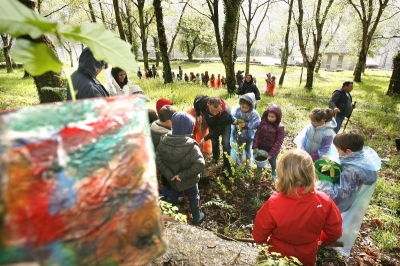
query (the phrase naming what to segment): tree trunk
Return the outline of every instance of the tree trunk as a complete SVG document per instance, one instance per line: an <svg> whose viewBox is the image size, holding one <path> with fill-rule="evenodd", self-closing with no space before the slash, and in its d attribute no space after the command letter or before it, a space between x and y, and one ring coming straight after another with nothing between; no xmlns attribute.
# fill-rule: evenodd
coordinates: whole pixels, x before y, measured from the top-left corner
<svg viewBox="0 0 400 266"><path fill-rule="evenodd" d="M159 45L159 48L161 55L163 63L163 71L164 83L173 83L173 79L172 76L170 63L168 55L168 47L167 38L165 32L165 28L163 22L163 13L161 4L161 0L154 0L153 5L156 18L157 29Z"/></svg>
<svg viewBox="0 0 400 266"><path fill-rule="evenodd" d="M322 54L320 53L319 52L318 58L316 64L316 66L314 72L317 73L318 73L321 65L322 58Z"/></svg>
<svg viewBox="0 0 400 266"><path fill-rule="evenodd" d="M5 34L1 34L1 36L3 43L3 51L6 63L6 67L7 73L13 73L13 69L12 62L10 54L10 52L12 44L12 40L11 36Z"/></svg>
<svg viewBox="0 0 400 266"><path fill-rule="evenodd" d="M223 40L222 55L221 59L224 65L226 72L227 88L227 92L231 95L235 93L236 87L236 82L234 64L236 54L237 40L237 36L239 24L240 11L240 7L243 1L239 0L224 0L224 5L225 21L223 27Z"/></svg>
<svg viewBox="0 0 400 266"><path fill-rule="evenodd" d="M98 2L101 14L101 18L102 18L103 25L107 26L107 25L104 12L101 1L99 0Z"/></svg>
<svg viewBox="0 0 400 266"><path fill-rule="evenodd" d="M284 44L285 46L283 50L282 59L282 72L279 81L278 85L283 85L283 83L287 67L287 62L289 55L289 40L290 28L292 17L292 13L294 0L289 0L289 5L288 18L286 31L285 36Z"/></svg>
<svg viewBox="0 0 400 266"><path fill-rule="evenodd" d="M96 19L93 7L91 1L92 0L88 0L88 4L91 20L92 18L92 22L96 23Z"/></svg>
<svg viewBox="0 0 400 266"><path fill-rule="evenodd" d="M394 56L393 61L393 69L392 74L389 85L387 93L387 95L396 95L394 94L400 95L400 51Z"/></svg>
<svg viewBox="0 0 400 266"><path fill-rule="evenodd" d="M124 31L120 14L119 9L118 0L113 0L113 4L115 16L116 21L118 29L118 30L120 37L121 40L126 41L125 35Z"/></svg>
<svg viewBox="0 0 400 266"><path fill-rule="evenodd" d="M63 81L60 73L56 73L51 71L43 74L39 76L33 76L34 81L36 86L39 98L40 103L46 102L42 94L41 88L46 87L64 87ZM45 34L36 39L33 39L29 36L25 36L21 37L21 38L38 43L43 43L49 47L53 51L56 56L57 54L55 47L50 39ZM29 8L35 11L35 2L28 0L18 0L23 4Z"/></svg>
<svg viewBox="0 0 400 266"><path fill-rule="evenodd" d="M306 83L305 88L311 89L313 85L313 80L314 74L315 64L313 64L309 63L307 66Z"/></svg>
<svg viewBox="0 0 400 266"><path fill-rule="evenodd" d="M144 15L144 7L145 1L143 0L138 0L138 4L137 4L139 16L140 35L142 51L143 55L143 61L145 70L148 70L149 68L148 56L149 54L147 47L147 39L148 34L147 31L148 25L145 24Z"/></svg>
<svg viewBox="0 0 400 266"><path fill-rule="evenodd" d="M161 58L160 50L159 45L159 41L157 36L153 36L154 48L155 52L155 56L156 62L155 61L156 67L159 67L159 65Z"/></svg>
<svg viewBox="0 0 400 266"><path fill-rule="evenodd" d="M361 78L363 71L363 69L366 64L367 51L364 47L366 46L362 45L361 50L360 49L358 60L353 73L355 82L361 82ZM364 45L364 42L363 43Z"/></svg>

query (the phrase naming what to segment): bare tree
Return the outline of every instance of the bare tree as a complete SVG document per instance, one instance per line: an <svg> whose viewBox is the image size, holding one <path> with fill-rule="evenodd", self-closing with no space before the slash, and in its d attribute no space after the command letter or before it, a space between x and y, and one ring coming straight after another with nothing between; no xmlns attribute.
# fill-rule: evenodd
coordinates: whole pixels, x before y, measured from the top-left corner
<svg viewBox="0 0 400 266"><path fill-rule="evenodd" d="M355 12L361 23L362 29L361 45L356 66L353 74L354 76L354 81L361 82L361 76L366 63L367 54L370 47L371 42L376 29L378 25L381 20L382 15L387 6L388 6L389 0L376 0L378 1L370 0L366 1L362 0L348 0L349 3L353 8Z"/></svg>
<svg viewBox="0 0 400 266"><path fill-rule="evenodd" d="M249 73L250 59L250 55L251 49L256 39L257 39L260 28L264 21L267 17L267 13L269 9L270 4L274 2L273 0L265 0L260 2L251 0L247 0L247 10L245 10L246 6L242 5L241 7L241 11L245 21L246 48L246 61L245 74ZM252 30L255 26L254 34L252 37ZM258 25L255 24L257 20ZM259 16L262 19L258 19Z"/></svg>
<svg viewBox="0 0 400 266"><path fill-rule="evenodd" d="M153 9L145 11L145 0L137 0L137 2L134 1L136 0L132 0L132 3L137 7L139 16L139 22L138 26L140 30L140 34L139 34L141 41L142 51L143 55L143 59L145 70L149 69L148 55L149 53L147 46L149 32L149 26L152 22L154 18L154 11Z"/></svg>
<svg viewBox="0 0 400 266"><path fill-rule="evenodd" d="M88 4L89 10L91 21L92 22L96 23L96 18L92 3L91 4L91 0L88 0Z"/></svg>
<svg viewBox="0 0 400 266"><path fill-rule="evenodd" d="M113 4L115 17L119 34L121 39L122 40L126 41L124 30L122 23L121 17L120 14L118 0L113 0Z"/></svg>
<svg viewBox="0 0 400 266"><path fill-rule="evenodd" d="M185 14L185 10L188 5L188 2L185 2L180 15L176 28L175 32L172 38L170 46L168 52L168 56L170 55L174 46L175 41L179 33L181 26L183 15Z"/></svg>
<svg viewBox="0 0 400 266"><path fill-rule="evenodd" d="M6 63L7 74L8 73L13 73L13 69L12 62L11 58L10 53L11 48L13 39L12 39L10 35L5 34L1 34L1 38L3 42L3 51Z"/></svg>
<svg viewBox="0 0 400 266"><path fill-rule="evenodd" d="M173 83L173 79L172 76L170 63L168 55L168 46L163 19L163 14L161 4L161 0L154 0L153 4L156 18L159 47L163 63L164 81L166 83Z"/></svg>
<svg viewBox="0 0 400 266"><path fill-rule="evenodd" d="M289 9L288 14L288 18L285 36L284 41L284 47L282 51L281 52L281 58L282 72L279 81L279 85L282 85L283 83L287 67L287 62L288 58L291 53L290 51L289 53L289 38L291 25L293 6L294 0L288 0Z"/></svg>
<svg viewBox="0 0 400 266"><path fill-rule="evenodd" d="M313 22L316 25L307 24L304 18L304 11L303 0L298 0L298 16L295 20L298 32L300 50L303 58L303 62L307 69L307 75L305 88L311 89L313 85L314 70L317 62L322 41L323 33L323 28L330 9L334 1L335 0L316 0L314 7L313 16ZM309 31L312 33L313 47L313 51L312 56L307 54L308 50L303 35L305 26L307 26ZM323 10L322 2L327 6Z"/></svg>

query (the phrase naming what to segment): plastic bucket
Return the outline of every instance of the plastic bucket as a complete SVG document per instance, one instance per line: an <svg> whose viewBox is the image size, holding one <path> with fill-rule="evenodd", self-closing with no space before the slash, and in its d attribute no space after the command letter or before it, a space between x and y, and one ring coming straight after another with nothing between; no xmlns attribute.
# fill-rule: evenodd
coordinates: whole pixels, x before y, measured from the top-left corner
<svg viewBox="0 0 400 266"><path fill-rule="evenodd" d="M340 175L342 171L342 167L337 163L334 164L340 168L340 172L339 170L335 170L335 176L333 177L328 176L321 173L318 169L322 168L321 167L321 164L326 163L326 161L322 159L315 161L314 165L315 165L317 175L320 180L329 181L327 182L335 183L339 181Z"/></svg>
<svg viewBox="0 0 400 266"><path fill-rule="evenodd" d="M268 162L268 152L264 150L258 150L258 152L257 153L253 155L255 163L256 163L257 167L262 168L266 167ZM264 155L265 156L265 160L257 160L257 157L261 155Z"/></svg>

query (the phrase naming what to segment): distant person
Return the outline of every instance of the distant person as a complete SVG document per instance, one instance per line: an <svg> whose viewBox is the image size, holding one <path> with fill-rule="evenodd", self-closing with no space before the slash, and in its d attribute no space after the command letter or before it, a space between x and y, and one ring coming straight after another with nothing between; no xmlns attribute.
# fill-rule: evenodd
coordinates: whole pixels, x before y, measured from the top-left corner
<svg viewBox="0 0 400 266"><path fill-rule="evenodd" d="M229 155L231 151L230 140L231 126L234 122L230 109L226 102L222 99L217 97L210 97L202 95L197 95L194 101L194 106L196 113L198 123L206 122L210 133L201 140L200 145L203 145L205 141L211 139L213 156L212 163L217 164L220 157L220 135L222 138L223 153L224 163L224 170L228 171L228 174L231 175L231 166L227 155ZM201 121L204 116L205 121Z"/></svg>
<svg viewBox="0 0 400 266"><path fill-rule="evenodd" d="M182 80L183 78L183 70L181 66L178 67L179 79Z"/></svg>
<svg viewBox="0 0 400 266"><path fill-rule="evenodd" d="M329 101L329 108L333 109L335 114L335 118L337 125L335 129L335 133L338 133L340 129L345 117L350 118L352 112L356 105L356 102L352 103L352 97L350 93L353 89L353 81L347 81L343 83L342 87L334 91L330 100Z"/></svg>
<svg viewBox="0 0 400 266"><path fill-rule="evenodd" d="M156 66L153 64L152 66L152 70L153 78L156 78L158 75Z"/></svg>
<svg viewBox="0 0 400 266"><path fill-rule="evenodd" d="M202 80L201 81L200 74L198 73L196 73L195 80L197 82L200 84L201 84Z"/></svg>
<svg viewBox="0 0 400 266"><path fill-rule="evenodd" d="M148 69L147 72L147 78L152 78L153 76L153 74L152 69Z"/></svg>
<svg viewBox="0 0 400 266"><path fill-rule="evenodd" d="M197 225L201 223L205 217L204 213L200 211L199 205L200 199L200 195L198 187L201 172L204 170L205 162L203 156L197 143L191 136L193 130L195 119L187 113L181 112L177 112L172 115L172 132L162 136L156 154L156 160L157 166L162 174L166 177L171 186L171 203L176 206L179 204L178 199L182 192L186 194L188 198L193 218L193 224Z"/></svg>
<svg viewBox="0 0 400 266"><path fill-rule="evenodd" d="M206 86L205 76L204 73L201 73L201 79L202 85Z"/></svg>
<svg viewBox="0 0 400 266"><path fill-rule="evenodd" d="M245 81L236 89L236 94L241 95L243 95L247 93L254 93L256 100L260 100L261 98L260 93L258 88L253 82L253 78L251 74L247 74L246 77Z"/></svg>
<svg viewBox="0 0 400 266"><path fill-rule="evenodd" d="M381 160L376 152L371 148L364 145L364 138L362 134L356 130L346 131L335 136L333 143L337 148L339 155L339 162L343 170L341 173L339 182L333 183L321 180L317 181L317 185L321 191L326 193L335 203L342 214L343 222L343 236L337 241L342 241L345 247L336 248L339 252L348 257L352 247L356 239L366 211L375 188L377 179L377 172L381 167Z"/></svg>
<svg viewBox="0 0 400 266"><path fill-rule="evenodd" d="M327 243L336 241L342 234L342 219L339 210L333 201L326 194L315 189L315 169L314 164L310 156L304 151L296 149L284 154L278 162L277 173L279 177L276 182L276 190L257 212L252 233L254 240L257 244L266 244L269 246L268 251L280 253L284 257L288 257L292 256L298 258L302 265L315 265L317 252L320 241Z"/></svg>
<svg viewBox="0 0 400 266"><path fill-rule="evenodd" d="M271 73L268 73L266 74L267 78L265 80L265 92L272 96L273 92L272 83L272 78Z"/></svg>
<svg viewBox="0 0 400 266"><path fill-rule="evenodd" d="M209 71L205 71L204 79L204 83L206 87L208 87L208 83L210 79L208 72Z"/></svg>
<svg viewBox="0 0 400 266"><path fill-rule="evenodd" d="M99 61L94 58L93 54L90 49L87 47L83 49L83 50L79 58L79 64L78 68L71 76L73 87L76 93L76 99L81 99L101 97L109 97L109 94L102 84L96 79L97 75L102 71L106 64L104 61ZM67 100L72 100L70 92L69 86L67 83Z"/></svg>
<svg viewBox="0 0 400 266"><path fill-rule="evenodd" d="M216 80L216 88L222 88L221 76L219 73Z"/></svg>
<svg viewBox="0 0 400 266"><path fill-rule="evenodd" d="M222 86L225 87L226 85L226 78L223 76L222 75L221 82Z"/></svg>
<svg viewBox="0 0 400 266"><path fill-rule="evenodd" d="M256 77L254 76L251 78L253 79L253 83L258 87L258 82Z"/></svg>
<svg viewBox="0 0 400 266"><path fill-rule="evenodd" d="M232 115L234 120L236 121L234 125L231 126L231 135L230 139L231 147L231 152L230 154L232 161L240 165L252 165L253 155L252 150L253 140L258 126L260 122L260 117L259 113L255 109L255 105L256 101L254 93L246 93L248 94L241 95L239 99L239 106L232 109ZM245 145L243 149L239 149L244 143Z"/></svg>
<svg viewBox="0 0 400 266"><path fill-rule="evenodd" d="M328 108L324 109L320 108L315 108L309 113L309 118L311 123L304 128L294 140L294 142L298 148L305 150L312 157L313 161L315 161L322 158L323 155L327 155L328 157L336 153L335 149L333 145L333 139L336 134L334 130L336 127L336 123L333 117L333 113L332 109Z"/></svg>
<svg viewBox="0 0 400 266"><path fill-rule="evenodd" d="M236 81L238 86L239 84L239 86L243 83L244 79L243 72L244 74L244 71L238 70L236 74Z"/></svg>
<svg viewBox="0 0 400 266"><path fill-rule="evenodd" d="M140 80L142 77L142 73L140 69L140 67L137 72L137 76L139 77Z"/></svg>
<svg viewBox="0 0 400 266"><path fill-rule="evenodd" d="M184 75L184 80L185 82L189 82L189 77L186 72Z"/></svg>
<svg viewBox="0 0 400 266"><path fill-rule="evenodd" d="M281 122L282 116L282 112L280 106L275 104L271 104L262 115L261 120L254 137L253 146L252 145L253 150L265 150L268 154L268 160L270 164L271 168L271 176L274 180L277 177L276 172L276 166L277 158L279 154L284 140L285 134L285 130L284 126Z"/></svg>
<svg viewBox="0 0 400 266"><path fill-rule="evenodd" d="M215 75L213 74L211 74L210 81L210 86L211 88L215 88L216 87L216 83L214 82L216 82Z"/></svg>
<svg viewBox="0 0 400 266"><path fill-rule="evenodd" d="M104 85L105 88L108 92L110 96L128 95L131 84L127 76L127 72L122 69L117 67L110 67L106 69L105 74L105 79L106 81Z"/></svg>

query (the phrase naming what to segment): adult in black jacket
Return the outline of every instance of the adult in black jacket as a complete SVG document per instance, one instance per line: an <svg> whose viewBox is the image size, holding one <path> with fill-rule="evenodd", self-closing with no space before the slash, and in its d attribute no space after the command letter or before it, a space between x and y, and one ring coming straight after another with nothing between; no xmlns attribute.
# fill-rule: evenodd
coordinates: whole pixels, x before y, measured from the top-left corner
<svg viewBox="0 0 400 266"><path fill-rule="evenodd" d="M350 93L353 89L353 82L351 81L347 81L343 83L342 87L334 91L331 98L329 102L329 108L333 109L334 112L336 117L335 118L337 125L336 129L334 130L337 134L340 129L345 117L349 118L352 112L355 107L355 102L353 105L352 101L352 97Z"/></svg>
<svg viewBox="0 0 400 266"><path fill-rule="evenodd" d="M224 155L223 154L224 162L224 167L230 174L230 164L228 159L225 154L226 152L229 156L231 148L230 144L231 124L235 124L235 121L231 114L231 111L229 107L223 99L216 97L210 97L202 95L197 95L194 101L194 107L196 111L197 121L199 123L203 123L201 113L204 116L209 129L209 134L207 135L201 140L200 145L202 145L207 140L211 139L212 145L213 159L213 163L218 163L220 155L220 148L219 137L222 136L222 143Z"/></svg>
<svg viewBox="0 0 400 266"><path fill-rule="evenodd" d="M257 86L253 82L253 78L251 74L247 74L244 82L240 85L236 91L236 94L241 95L243 95L247 93L254 93L256 100L260 100L261 98L259 90Z"/></svg>
<svg viewBox="0 0 400 266"><path fill-rule="evenodd" d="M92 53L89 48L84 48L80 56L78 69L71 75L72 84L76 93L76 99L82 99L100 97L109 97L109 93L107 91L103 86L96 78L96 77L107 64L103 61L97 61L94 57ZM68 83L67 85L67 100L72 100Z"/></svg>

